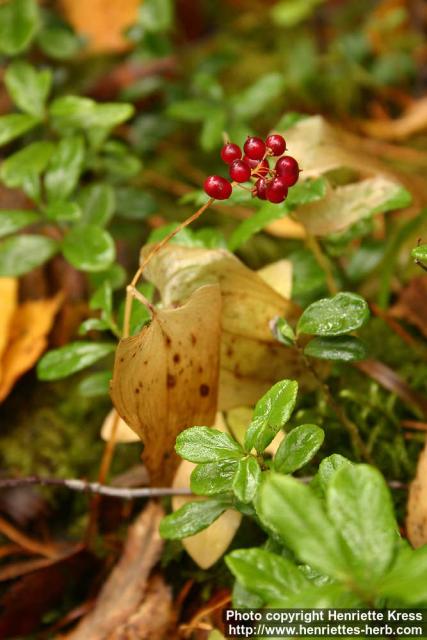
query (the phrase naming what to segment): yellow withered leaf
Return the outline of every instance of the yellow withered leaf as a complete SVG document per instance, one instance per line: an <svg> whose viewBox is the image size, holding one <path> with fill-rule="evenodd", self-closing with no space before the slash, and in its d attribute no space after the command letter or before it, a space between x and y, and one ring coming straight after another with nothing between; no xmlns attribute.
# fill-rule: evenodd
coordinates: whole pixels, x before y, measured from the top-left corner
<svg viewBox="0 0 427 640"><path fill-rule="evenodd" d="M123 419L119 417L115 433L115 443L130 443L139 442L140 438L126 423ZM115 420L117 414L115 409L112 409L105 418L101 428L101 438L108 443L111 437Z"/></svg>
<svg viewBox="0 0 427 640"><path fill-rule="evenodd" d="M137 335L120 341L116 353L111 390L111 397L120 417L140 436L144 444L143 458L150 475L151 483L169 485L178 462L174 447L176 437L183 429L197 424L210 426L214 421L217 402L218 386L221 299L218 284L199 288L183 305L176 308L164 308L156 310L151 323Z"/></svg>
<svg viewBox="0 0 427 640"><path fill-rule="evenodd" d="M17 308L12 319L9 341L2 358L2 368L3 374L0 380L0 402L7 396L17 379L34 365L47 346L47 337L52 326L54 318L61 304L63 297L62 292L52 298L30 301L24 303Z"/></svg>
<svg viewBox="0 0 427 640"><path fill-rule="evenodd" d="M276 316L282 316L292 323L296 320L300 312L299 307L278 293L257 274L241 263L233 254L221 249L209 249L169 245L155 255L147 267L145 276L159 289L164 306L169 306L183 302L202 285L219 283L222 301L221 326L221 356L219 410L226 410L238 406L252 405L277 381L285 378L298 380L302 387L313 387L313 379L306 369L297 352L278 343L271 333L270 323ZM149 247L143 249L143 255L149 251Z"/></svg>
<svg viewBox="0 0 427 640"><path fill-rule="evenodd" d="M239 512L230 509L225 512L207 528L194 535L182 540L184 548L198 566L204 569L211 567L224 553L229 546L242 520L242 516ZM190 476L196 465L184 459L178 468L173 481L173 488L190 488ZM174 512L186 503L202 499L196 496L187 497L181 496L174 496L172 500L172 507ZM219 411L215 420L214 428L224 432L228 432L222 415Z"/></svg>
<svg viewBox="0 0 427 640"><path fill-rule="evenodd" d="M12 319L17 306L18 282L17 278L8 278L0 278L0 380L2 373L2 368L1 359L8 342L11 326Z"/></svg>

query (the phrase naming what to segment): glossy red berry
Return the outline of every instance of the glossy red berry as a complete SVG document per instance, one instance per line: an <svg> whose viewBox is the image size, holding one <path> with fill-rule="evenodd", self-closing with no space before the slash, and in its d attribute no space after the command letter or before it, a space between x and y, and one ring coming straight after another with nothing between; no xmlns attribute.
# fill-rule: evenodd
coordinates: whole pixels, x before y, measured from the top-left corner
<svg viewBox="0 0 427 640"><path fill-rule="evenodd" d="M275 203L279 203L283 202L287 195L288 189L286 184L282 177L275 177L269 184L266 190L266 197L270 202Z"/></svg>
<svg viewBox="0 0 427 640"><path fill-rule="evenodd" d="M239 183L248 181L251 176L251 169L249 165L245 161L241 160L234 160L230 166L230 175L231 179Z"/></svg>
<svg viewBox="0 0 427 640"><path fill-rule="evenodd" d="M271 152L273 156L281 156L286 150L286 144L285 140L281 135L277 134L272 134L267 137L265 142L267 147Z"/></svg>
<svg viewBox="0 0 427 640"><path fill-rule="evenodd" d="M244 145L244 152L249 158L257 160L261 160L266 152L266 148L265 144L261 138L255 137L248 137Z"/></svg>
<svg viewBox="0 0 427 640"><path fill-rule="evenodd" d="M237 159L241 159L242 155L242 152L239 146L233 143L227 143L222 147L221 152L221 158L225 163L230 164Z"/></svg>
<svg viewBox="0 0 427 640"><path fill-rule="evenodd" d="M204 189L207 195L212 198L219 200L224 200L229 198L232 192L232 186L228 180L220 176L215 175L207 177L204 183Z"/></svg>
<svg viewBox="0 0 427 640"><path fill-rule="evenodd" d="M294 157L288 156L284 156L279 158L276 164L275 168L277 172L278 176L282 177L285 181L288 187L292 186L298 181L299 175L299 166L297 162Z"/></svg>
<svg viewBox="0 0 427 640"><path fill-rule="evenodd" d="M258 197L258 198L262 200L266 200L267 198L266 193L268 185L267 179L263 178L259 178L255 184L254 195Z"/></svg>

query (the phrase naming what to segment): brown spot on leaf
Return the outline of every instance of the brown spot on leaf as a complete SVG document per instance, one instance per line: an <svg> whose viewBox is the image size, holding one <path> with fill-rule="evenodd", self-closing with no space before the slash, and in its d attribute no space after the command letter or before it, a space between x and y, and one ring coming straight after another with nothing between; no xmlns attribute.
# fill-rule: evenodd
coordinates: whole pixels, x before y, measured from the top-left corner
<svg viewBox="0 0 427 640"><path fill-rule="evenodd" d="M194 332L193 334L192 332L190 336L192 345L195 345L197 343L197 339L195 335L194 336Z"/></svg>
<svg viewBox="0 0 427 640"><path fill-rule="evenodd" d="M209 386L205 384L201 384L199 390L201 397L205 397L209 395L210 390Z"/></svg>
<svg viewBox="0 0 427 640"><path fill-rule="evenodd" d="M168 388L172 388L175 387L176 383L176 377L170 374L167 374L167 386Z"/></svg>
<svg viewBox="0 0 427 640"><path fill-rule="evenodd" d="M176 353L175 353L173 357L173 361L176 363L179 363L181 359L181 358L180 354Z"/></svg>

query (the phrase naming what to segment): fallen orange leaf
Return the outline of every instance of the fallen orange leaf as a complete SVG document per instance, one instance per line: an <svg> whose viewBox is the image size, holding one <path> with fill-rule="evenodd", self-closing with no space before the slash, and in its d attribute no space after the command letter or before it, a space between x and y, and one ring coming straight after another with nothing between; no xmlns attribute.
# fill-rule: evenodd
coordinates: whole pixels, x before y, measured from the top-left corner
<svg viewBox="0 0 427 640"><path fill-rule="evenodd" d="M17 305L18 280L14 278L0 278L0 378L2 374L2 368L1 359L8 342L12 318Z"/></svg>
<svg viewBox="0 0 427 640"><path fill-rule="evenodd" d="M130 45L129 41L123 35L125 30L136 22L138 7L141 0L121 0L117 2L108 0L61 0L60 4L67 20L78 33L88 38L88 51L93 52L109 52L126 50Z"/></svg>
<svg viewBox="0 0 427 640"><path fill-rule="evenodd" d="M410 486L409 492L406 524L407 526L408 537L411 543L415 547L419 547L427 543L427 444L421 453L418 463L416 475Z"/></svg>
<svg viewBox="0 0 427 640"><path fill-rule="evenodd" d="M361 122L360 126L364 133L370 136L384 140L401 140L427 129L427 96L414 102L399 118L386 120L370 120Z"/></svg>
<svg viewBox="0 0 427 640"><path fill-rule="evenodd" d="M45 349L47 345L47 337L52 326L54 318L62 302L63 297L60 293L52 298L25 302L17 308L12 319L10 337L7 347L4 351L1 363L3 374L0 380L0 402L7 396L18 378L31 368Z"/></svg>

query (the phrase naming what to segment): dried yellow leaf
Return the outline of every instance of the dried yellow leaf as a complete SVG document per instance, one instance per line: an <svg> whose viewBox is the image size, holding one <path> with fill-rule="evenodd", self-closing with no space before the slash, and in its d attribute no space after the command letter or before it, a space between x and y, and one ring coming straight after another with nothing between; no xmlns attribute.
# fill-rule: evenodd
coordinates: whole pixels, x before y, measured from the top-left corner
<svg viewBox="0 0 427 640"><path fill-rule="evenodd" d="M218 384L221 299L218 284L199 288L182 307L157 309L150 324L137 335L120 341L116 353L111 392L113 402L120 416L140 436L144 444L143 458L149 472L151 483L169 484L178 462L174 447L176 437L183 429L198 424L209 426L213 423L216 411Z"/></svg>
<svg viewBox="0 0 427 640"><path fill-rule="evenodd" d="M17 306L18 280L14 278L5 278L0 278L0 380L2 375L2 368L1 359L8 342L11 326L12 319Z"/></svg>
<svg viewBox="0 0 427 640"><path fill-rule="evenodd" d="M419 457L416 475L410 486L409 492L407 514L406 524L408 537L412 545L417 548L427 544L427 443Z"/></svg>

